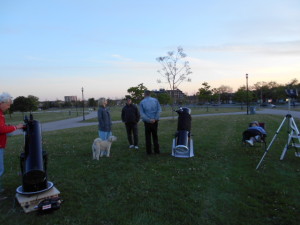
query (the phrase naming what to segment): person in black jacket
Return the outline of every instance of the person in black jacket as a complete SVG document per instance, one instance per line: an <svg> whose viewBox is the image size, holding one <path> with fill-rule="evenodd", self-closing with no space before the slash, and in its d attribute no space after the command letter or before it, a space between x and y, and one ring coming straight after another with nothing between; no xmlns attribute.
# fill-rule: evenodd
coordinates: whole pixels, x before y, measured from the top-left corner
<svg viewBox="0 0 300 225"><path fill-rule="evenodd" d="M129 148L133 148L138 149L138 123L140 119L140 114L138 109L136 105L132 103L132 101L131 97L127 97L126 100L126 105L123 107L121 115L122 120L125 124L127 135L128 140L129 144Z"/></svg>

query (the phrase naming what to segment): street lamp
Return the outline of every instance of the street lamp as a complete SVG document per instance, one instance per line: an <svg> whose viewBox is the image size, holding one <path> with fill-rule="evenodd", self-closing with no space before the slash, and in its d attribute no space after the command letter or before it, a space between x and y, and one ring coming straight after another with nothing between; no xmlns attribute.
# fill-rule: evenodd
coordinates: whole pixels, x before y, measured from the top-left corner
<svg viewBox="0 0 300 225"><path fill-rule="evenodd" d="M246 86L247 100L247 115L249 115L249 96L248 81L248 74L246 74Z"/></svg>
<svg viewBox="0 0 300 225"><path fill-rule="evenodd" d="M83 93L84 89L83 86L81 90L82 92L82 99L83 113L83 122L85 119L84 106L84 94Z"/></svg>

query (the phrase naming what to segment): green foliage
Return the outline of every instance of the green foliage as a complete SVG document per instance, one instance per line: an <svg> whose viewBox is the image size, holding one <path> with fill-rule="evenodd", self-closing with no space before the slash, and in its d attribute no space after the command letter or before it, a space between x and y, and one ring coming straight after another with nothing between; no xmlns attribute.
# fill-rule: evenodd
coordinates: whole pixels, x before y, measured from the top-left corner
<svg viewBox="0 0 300 225"><path fill-rule="evenodd" d="M170 95L167 93L160 93L155 96L158 100L160 103L160 104L165 105L170 104L172 103Z"/></svg>
<svg viewBox="0 0 300 225"><path fill-rule="evenodd" d="M281 101L285 101L287 97L284 89L296 89L300 90L300 84L297 79L294 79L286 84L279 84L273 81L269 82L257 82L252 86L248 87L248 98L249 102L261 102L259 103L271 101L274 103L277 103ZM199 88L197 95L200 103L211 102L211 101L216 102L216 101L224 103L229 103L233 98L236 102L243 103L247 102L247 91L245 85L241 86L235 93L229 86L222 85L218 88L212 88L207 82L203 82L201 88ZM294 100L299 101L300 96L299 96Z"/></svg>
<svg viewBox="0 0 300 225"><path fill-rule="evenodd" d="M97 101L93 98L89 98L88 101L88 107L97 107Z"/></svg>
<svg viewBox="0 0 300 225"><path fill-rule="evenodd" d="M262 224L266 225L281 224L297 225L300 219L299 210L300 206L299 177L299 158L294 157L293 151L289 152L283 162L278 159L287 140L286 133L283 129L257 172L255 168L263 153L261 145L254 147L246 147L241 144L241 134L247 126L250 121L256 120L265 122L268 133L267 141L271 141L283 117L268 115L237 115L227 116L193 117L192 126L195 153L195 157L187 159L175 158L171 156L171 146L176 126L174 120L160 120L159 125L159 140L162 154L148 157L145 152L144 131L143 123L139 123L140 147L139 151L129 150L124 124L113 124L113 132L119 139L113 143L110 158L102 158L98 161L92 160L91 143L97 135L97 126L63 130L43 133L43 148L49 153L48 172L49 180L53 182L57 189L61 192L60 196L64 201L60 209L52 213L44 215L39 215L34 212L25 214L20 206L13 204L16 189L21 183L21 179L17 174L19 170L19 155L22 150L23 140L22 135L10 137L6 150L5 171L3 182L6 189L4 194L10 198L0 202L0 224L10 225L17 224L45 225L112 224L125 225L129 224L144 225L152 224L167 225L173 224L182 225L215 225L219 224L246 225ZM298 125L300 120L295 120Z"/></svg>
<svg viewBox="0 0 300 225"><path fill-rule="evenodd" d="M38 109L39 101L40 100L36 97L32 95L27 96L29 97L20 96L16 98L13 102L12 109L14 111L24 112L35 111Z"/></svg>
<svg viewBox="0 0 300 225"><path fill-rule="evenodd" d="M30 111L28 105L28 100L27 98L23 96L20 96L16 98L13 103L11 107L13 111L17 111L24 112Z"/></svg>
<svg viewBox="0 0 300 225"><path fill-rule="evenodd" d="M143 98L144 91L148 89L143 85L143 83L139 84L138 86L129 88L127 91L132 99L132 102L136 104L140 102Z"/></svg>
<svg viewBox="0 0 300 225"><path fill-rule="evenodd" d="M48 101L44 101L41 105L43 105L40 107L44 110L46 110L52 107L53 107L55 106L51 103L53 102Z"/></svg>
<svg viewBox="0 0 300 225"><path fill-rule="evenodd" d="M242 103L247 101L247 91L245 86L241 86L243 87L240 87L237 91L234 96L234 100L238 102L241 102Z"/></svg>
<svg viewBox="0 0 300 225"><path fill-rule="evenodd" d="M197 95L199 100L201 103L210 102L212 95L213 92L210 89L211 86L206 82L205 82L203 83L202 84L203 88L199 88Z"/></svg>
<svg viewBox="0 0 300 225"><path fill-rule="evenodd" d="M30 95L27 97L28 101L29 106L28 104L28 106L30 110L28 111L37 111L38 109L39 102L39 98L32 95Z"/></svg>

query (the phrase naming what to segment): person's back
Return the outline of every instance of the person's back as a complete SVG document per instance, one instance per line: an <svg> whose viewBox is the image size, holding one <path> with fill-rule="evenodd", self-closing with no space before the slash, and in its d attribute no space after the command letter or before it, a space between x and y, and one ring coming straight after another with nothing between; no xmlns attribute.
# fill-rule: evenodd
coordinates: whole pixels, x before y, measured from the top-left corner
<svg viewBox="0 0 300 225"><path fill-rule="evenodd" d="M141 117L144 122L149 122L149 119L152 119L159 120L160 116L161 108L159 103L157 99L153 98L154 97L147 96L141 101L140 105L140 109Z"/></svg>
<svg viewBox="0 0 300 225"><path fill-rule="evenodd" d="M145 136L146 150L147 154L152 154L152 149L151 138L153 139L154 151L154 153L159 154L160 150L158 140L158 124L160 116L161 108L159 103L157 99L150 97L150 91L146 90L144 94L144 98L140 103L140 111L141 117L144 123L145 129Z"/></svg>

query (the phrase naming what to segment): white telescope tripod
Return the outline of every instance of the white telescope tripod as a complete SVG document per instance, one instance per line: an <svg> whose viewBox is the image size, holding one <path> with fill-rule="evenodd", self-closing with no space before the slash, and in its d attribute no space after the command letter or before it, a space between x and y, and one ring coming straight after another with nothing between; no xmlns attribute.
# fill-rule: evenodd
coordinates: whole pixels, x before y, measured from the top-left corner
<svg viewBox="0 0 300 225"><path fill-rule="evenodd" d="M296 150L295 155L296 157L300 157L300 153L297 149L298 148L300 148L300 134L294 119L290 113L288 113L283 120L275 134L269 145L265 151L261 159L256 168L256 170L259 168L264 158L268 152L276 138L286 120L288 120L288 139L287 143L284 148L281 155L280 160L283 160L287 151L288 150L293 147L296 149ZM290 110L290 98L289 100L289 112ZM297 138L299 143L296 143L295 140L297 140Z"/></svg>

